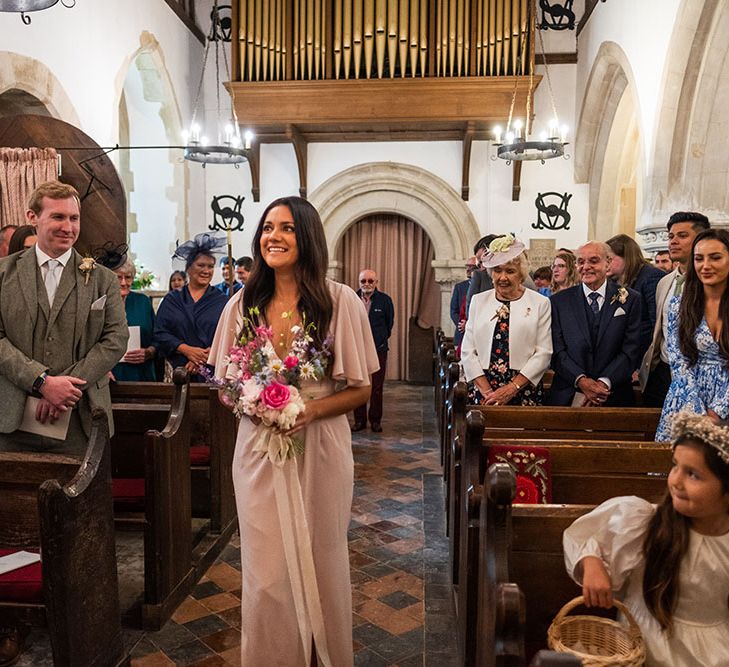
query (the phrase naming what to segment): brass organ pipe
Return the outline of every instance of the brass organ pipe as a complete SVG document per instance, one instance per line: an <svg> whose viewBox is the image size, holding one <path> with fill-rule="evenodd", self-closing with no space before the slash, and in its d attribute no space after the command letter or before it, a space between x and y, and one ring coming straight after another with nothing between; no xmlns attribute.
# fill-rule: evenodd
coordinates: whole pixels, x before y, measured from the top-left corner
<svg viewBox="0 0 729 667"><path fill-rule="evenodd" d="M307 78L310 80L314 78L313 73L314 47L314 11L313 0L307 0L306 23L306 47L307 69Z"/></svg>
<svg viewBox="0 0 729 667"><path fill-rule="evenodd" d="M269 40L269 4L270 0L262 0L261 33L260 37L261 43L261 80L264 81L267 79L268 70Z"/></svg>
<svg viewBox="0 0 729 667"><path fill-rule="evenodd" d="M383 77L384 69L384 62L387 40L387 0L376 0L375 5L375 39L376 57L377 75L380 80Z"/></svg>
<svg viewBox="0 0 729 667"><path fill-rule="evenodd" d="M298 2L293 2L293 19L292 24L293 32L292 39L294 78L296 80L304 77L300 77L299 72L299 14L301 10L300 6Z"/></svg>
<svg viewBox="0 0 729 667"><path fill-rule="evenodd" d="M474 47L476 50L476 70L474 74L478 76L481 76L483 72L483 65L482 61L483 53L484 17L484 13L486 9L482 0L480 0L477 5L476 27L477 31L476 43Z"/></svg>
<svg viewBox="0 0 729 667"><path fill-rule="evenodd" d="M420 61L420 73L421 77L424 77L426 73L426 66L428 54L428 0L420 0L420 14L419 37Z"/></svg>
<svg viewBox="0 0 729 667"><path fill-rule="evenodd" d="M349 80L350 76L351 50L352 31L352 0L344 0L344 7L343 38L344 66L344 78Z"/></svg>
<svg viewBox="0 0 729 667"><path fill-rule="evenodd" d="M457 0L456 17L456 76L460 76L462 72L462 68L464 51L464 4L465 0Z"/></svg>
<svg viewBox="0 0 729 667"><path fill-rule="evenodd" d="M410 0L411 4L410 9L409 47L410 53L410 74L413 78L417 75L419 36L419 0Z"/></svg>
<svg viewBox="0 0 729 667"><path fill-rule="evenodd" d="M328 26L329 4L327 0L317 0L320 2L321 10L321 75L325 80L327 77L327 58L328 50L327 43L328 35L327 30Z"/></svg>
<svg viewBox="0 0 729 667"><path fill-rule="evenodd" d="M527 40L527 46L530 38L529 23L529 10L527 0L521 0L521 40ZM520 75L526 75L527 73L526 63L522 62L520 65Z"/></svg>
<svg viewBox="0 0 729 667"><path fill-rule="evenodd" d="M503 68L504 66L503 74L508 75L512 73L511 66L511 57L513 45L512 32L512 24L511 20L512 10L512 0L504 0L504 25L503 29L504 49L503 55L504 59Z"/></svg>
<svg viewBox="0 0 729 667"><path fill-rule="evenodd" d="M320 0L313 0L314 4L314 78L318 80L320 77L320 73L322 46L321 38L322 22L322 16Z"/></svg>
<svg viewBox="0 0 729 667"><path fill-rule="evenodd" d="M399 0L399 16L398 25L399 57L401 77L406 77L408 48L409 8L409 4L410 0Z"/></svg>
<svg viewBox="0 0 729 667"><path fill-rule="evenodd" d="M255 11L254 0L248 0L247 5L247 26L246 49L247 51L246 58L248 74L248 80L253 82L254 50L254 41L255 27L254 23L255 15Z"/></svg>
<svg viewBox="0 0 729 667"><path fill-rule="evenodd" d="M489 7L487 21L487 33L486 38L488 41L487 55L488 61L488 75L490 76L494 75L495 47L495 22L496 0L489 0Z"/></svg>
<svg viewBox="0 0 729 667"><path fill-rule="evenodd" d="M260 81L261 65L261 45L262 21L262 8L261 6L262 0L256 0L255 24L254 39L254 56L255 60L254 67L254 72L255 80Z"/></svg>
<svg viewBox="0 0 729 667"><path fill-rule="evenodd" d="M511 32L512 36L512 43L511 56L512 64L511 71L513 75L517 75L517 64L519 59L520 35L520 3L516 0L513 5L512 10Z"/></svg>
<svg viewBox="0 0 729 667"><path fill-rule="evenodd" d="M278 80L283 80L282 67L283 39L283 0L276 0L276 56L275 79Z"/></svg>
<svg viewBox="0 0 729 667"><path fill-rule="evenodd" d="M435 70L436 68L435 76L441 76L441 17L443 8L442 5L443 0L436 0L436 16L432 18L435 22L435 38L436 42L434 46L435 50Z"/></svg>
<svg viewBox="0 0 729 667"><path fill-rule="evenodd" d="M246 37L247 15L247 9L245 0L239 0L238 5L238 26L237 47L239 51L239 62L240 76L241 80L245 80L246 52Z"/></svg>
<svg viewBox="0 0 729 667"><path fill-rule="evenodd" d="M471 43L471 8L469 0L463 0L467 3L464 9L464 64L463 75L468 76L471 74L470 69L470 51L472 46ZM479 5L481 4L481 0L479 0Z"/></svg>
<svg viewBox="0 0 729 667"><path fill-rule="evenodd" d="M496 0L496 10L494 31L495 35L495 75L497 76L502 75L501 66L501 59L503 43L502 37L503 29L503 17L504 11L503 4L505 0Z"/></svg>
<svg viewBox="0 0 729 667"><path fill-rule="evenodd" d="M397 40L398 36L397 32L398 12L398 0L388 0L388 31L387 35L388 45L388 53L390 73L390 78L394 77L396 67L397 49Z"/></svg>
<svg viewBox="0 0 729 667"><path fill-rule="evenodd" d="M366 78L370 79L372 70L372 61L374 49L374 32L375 10L375 4L374 0L364 0L364 28L363 32L364 42L364 50Z"/></svg>
<svg viewBox="0 0 729 667"><path fill-rule="evenodd" d="M442 32L441 40L442 42L442 50L441 54L442 62L442 76L446 76L448 69L448 57L449 35L448 21L450 12L450 4L454 0L443 0L443 9L441 18Z"/></svg>
<svg viewBox="0 0 729 667"><path fill-rule="evenodd" d="M334 0L334 19L333 34L334 62L334 75L335 79L340 79L340 73L342 49L342 0Z"/></svg>
<svg viewBox="0 0 729 667"><path fill-rule="evenodd" d="M357 80L360 76L360 72L362 52L363 15L362 10L362 0L353 0L353 53L355 76Z"/></svg>
<svg viewBox="0 0 729 667"><path fill-rule="evenodd" d="M448 0L449 4L448 21L448 72L449 76L453 76L453 70L455 69L456 59L456 4L457 0Z"/></svg>

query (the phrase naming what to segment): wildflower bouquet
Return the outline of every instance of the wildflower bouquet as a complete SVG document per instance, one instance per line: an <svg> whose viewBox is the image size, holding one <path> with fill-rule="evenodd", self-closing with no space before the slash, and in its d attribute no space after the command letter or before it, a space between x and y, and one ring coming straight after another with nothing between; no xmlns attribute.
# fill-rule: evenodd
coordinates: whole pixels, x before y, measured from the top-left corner
<svg viewBox="0 0 729 667"><path fill-rule="evenodd" d="M253 307L243 321L242 330L228 353L228 373L224 380L210 379L220 389L238 417L249 416L263 427L254 449L278 465L304 451L303 438L286 434L306 407L300 392L302 380L319 381L324 378L331 354L331 336L325 339L320 350L315 347L311 333L315 325L304 320L301 325L294 325L290 328L293 338L290 351L283 360L275 352L272 327L256 324L260 311Z"/></svg>

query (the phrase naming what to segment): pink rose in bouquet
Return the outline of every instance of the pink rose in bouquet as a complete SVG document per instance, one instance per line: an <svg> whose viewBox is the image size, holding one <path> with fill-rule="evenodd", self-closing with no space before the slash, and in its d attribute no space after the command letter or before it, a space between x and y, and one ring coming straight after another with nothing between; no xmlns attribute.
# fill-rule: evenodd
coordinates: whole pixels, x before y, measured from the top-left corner
<svg viewBox="0 0 729 667"><path fill-rule="evenodd" d="M261 393L260 399L266 407L276 410L281 410L287 405L290 399L290 391L288 386L274 381L265 387Z"/></svg>
<svg viewBox="0 0 729 667"><path fill-rule="evenodd" d="M296 367L299 363L299 359L295 356L289 354L284 361L285 367L290 370Z"/></svg>

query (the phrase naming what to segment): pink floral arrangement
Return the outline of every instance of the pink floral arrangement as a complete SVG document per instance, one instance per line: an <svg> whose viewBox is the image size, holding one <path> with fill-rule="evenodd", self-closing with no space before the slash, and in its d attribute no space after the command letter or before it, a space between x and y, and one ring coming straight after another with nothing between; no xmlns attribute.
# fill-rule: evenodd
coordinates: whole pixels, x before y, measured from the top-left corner
<svg viewBox="0 0 729 667"><path fill-rule="evenodd" d="M275 351L272 328L258 324L260 313L258 308L250 308L248 317L244 317L242 330L228 353L228 371L225 379L214 378L207 374L209 381L222 390L224 399L239 418L246 415L263 427L254 449L279 465L304 451L303 438L286 434L294 425L298 417L306 408L300 392L302 380L319 381L325 377L331 354L332 336L325 339L320 349L316 348L311 334L315 324L303 322L290 328L292 336L291 348L282 360Z"/></svg>

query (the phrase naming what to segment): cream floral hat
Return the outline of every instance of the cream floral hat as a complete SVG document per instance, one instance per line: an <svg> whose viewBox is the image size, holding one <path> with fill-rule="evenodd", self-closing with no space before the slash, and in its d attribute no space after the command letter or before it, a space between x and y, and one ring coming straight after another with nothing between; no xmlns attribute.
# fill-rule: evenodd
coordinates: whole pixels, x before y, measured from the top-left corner
<svg viewBox="0 0 729 667"><path fill-rule="evenodd" d="M493 268L504 264L514 259L522 253L525 249L525 245L513 236L509 234L508 235L497 237L490 244L487 251L481 259L481 263L484 268Z"/></svg>

